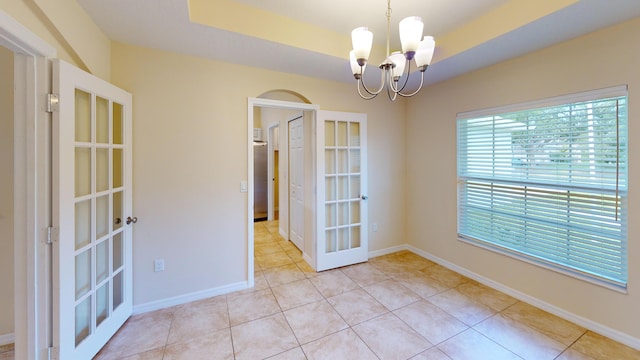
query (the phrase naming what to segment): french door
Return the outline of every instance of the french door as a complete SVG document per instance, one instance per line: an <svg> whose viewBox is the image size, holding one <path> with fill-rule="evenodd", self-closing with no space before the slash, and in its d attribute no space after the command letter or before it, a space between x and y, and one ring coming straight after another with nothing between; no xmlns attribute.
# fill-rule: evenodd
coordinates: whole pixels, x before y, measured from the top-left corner
<svg viewBox="0 0 640 360"><path fill-rule="evenodd" d="M317 250L316 270L320 271L362 262L368 261L368 243L367 220L368 215L367 198L367 151L366 114L325 111L317 111L317 202Z"/></svg>
<svg viewBox="0 0 640 360"><path fill-rule="evenodd" d="M91 359L132 313L132 234L131 225L138 220L132 216L132 179L131 134L132 95L65 62L53 60L53 91L59 96L59 110L53 112L53 224L57 224L59 234L53 246L53 341L58 350L60 359Z"/></svg>

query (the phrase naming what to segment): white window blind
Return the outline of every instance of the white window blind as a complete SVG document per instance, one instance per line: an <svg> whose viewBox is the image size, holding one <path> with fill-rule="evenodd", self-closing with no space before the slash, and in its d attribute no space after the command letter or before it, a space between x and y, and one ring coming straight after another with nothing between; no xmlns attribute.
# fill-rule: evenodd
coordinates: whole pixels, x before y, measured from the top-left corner
<svg viewBox="0 0 640 360"><path fill-rule="evenodd" d="M458 234L461 239L532 262L573 274L592 281L625 288L627 281L627 233L626 229L627 173L627 104L626 89L615 88L544 101L459 115L457 122L458 200Z"/></svg>

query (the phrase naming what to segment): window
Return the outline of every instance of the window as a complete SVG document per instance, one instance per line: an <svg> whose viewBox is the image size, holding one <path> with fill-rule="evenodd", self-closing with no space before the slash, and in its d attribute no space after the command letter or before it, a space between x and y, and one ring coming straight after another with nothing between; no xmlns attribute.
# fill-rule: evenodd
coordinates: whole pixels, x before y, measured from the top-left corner
<svg viewBox="0 0 640 360"><path fill-rule="evenodd" d="M616 288L627 288L627 104L626 87L617 87L530 103L459 114L457 121L458 236L462 240L594 282Z"/></svg>

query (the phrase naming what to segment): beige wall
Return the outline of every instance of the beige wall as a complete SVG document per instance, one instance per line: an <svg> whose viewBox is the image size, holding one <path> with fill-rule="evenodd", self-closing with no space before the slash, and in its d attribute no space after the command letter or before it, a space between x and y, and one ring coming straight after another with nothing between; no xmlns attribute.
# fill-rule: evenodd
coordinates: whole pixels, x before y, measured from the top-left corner
<svg viewBox="0 0 640 360"><path fill-rule="evenodd" d="M640 193L634 188L640 175L640 143L636 135L640 132L640 41L640 18L629 22L585 36L432 86L411 101L408 107L407 128L407 192L408 238L411 245L465 269L569 312L640 339L640 311L640 244L637 240L640 235L640 223L634 220L640 216ZM629 197L629 279L628 294L622 294L456 241L456 113L538 99L576 92L597 89L622 84L629 85Z"/></svg>
<svg viewBox="0 0 640 360"><path fill-rule="evenodd" d="M358 98L353 86L224 63L115 43L112 47L112 83L134 93L133 125L134 213L140 220L134 229L134 304L139 305L172 297L240 282L246 280L247 226L247 193L240 193L240 180L247 180L247 99L274 89L286 89L296 91L324 109L368 113L369 147L369 190L370 223L378 222L379 232L370 232L370 250L380 250L405 243L404 218L405 198L404 108L399 104L390 104L386 98L368 102ZM152 264L154 258L164 258L167 264L164 272L154 273Z"/></svg>
<svg viewBox="0 0 640 360"><path fill-rule="evenodd" d="M110 80L110 41L92 21L85 12L75 0L0 0L0 9L6 13L57 50L57 57L106 80Z"/></svg>
<svg viewBox="0 0 640 360"><path fill-rule="evenodd" d="M0 336L14 333L14 298L13 223L13 120L13 53L0 45L0 290Z"/></svg>

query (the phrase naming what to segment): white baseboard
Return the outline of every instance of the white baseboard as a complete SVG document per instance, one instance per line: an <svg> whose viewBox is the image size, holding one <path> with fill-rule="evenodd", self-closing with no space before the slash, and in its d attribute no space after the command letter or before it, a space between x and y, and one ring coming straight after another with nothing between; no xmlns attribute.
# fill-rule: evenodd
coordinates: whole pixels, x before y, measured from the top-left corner
<svg viewBox="0 0 640 360"><path fill-rule="evenodd" d="M133 309L133 314L139 314L162 309L177 305L221 295L240 290L248 289L248 285L246 281L235 283L215 288L203 290L173 297L154 301L134 306Z"/></svg>
<svg viewBox="0 0 640 360"><path fill-rule="evenodd" d="M410 245L405 245L406 249L412 252L460 274L470 278L494 289L500 291L517 299L532 305L566 320L631 347L640 350L640 339L634 337L591 320L565 310L492 280L455 264L449 262L427 252L421 250Z"/></svg>
<svg viewBox="0 0 640 360"><path fill-rule="evenodd" d="M14 333L8 333L10 334L6 334L0 335L0 346L11 344L12 344L15 342L15 338Z"/></svg>
<svg viewBox="0 0 640 360"><path fill-rule="evenodd" d="M281 236L285 239L288 239L288 233L287 235L283 228L279 228L279 232L280 236Z"/></svg>
<svg viewBox="0 0 640 360"><path fill-rule="evenodd" d="M370 258L381 256L385 255L404 250L409 250L408 245L404 244L406 245L401 245L388 248L379 250L371 251L369 251L368 256Z"/></svg>

